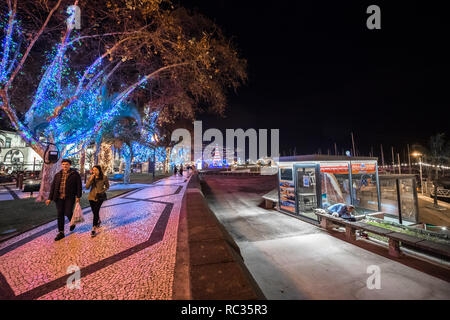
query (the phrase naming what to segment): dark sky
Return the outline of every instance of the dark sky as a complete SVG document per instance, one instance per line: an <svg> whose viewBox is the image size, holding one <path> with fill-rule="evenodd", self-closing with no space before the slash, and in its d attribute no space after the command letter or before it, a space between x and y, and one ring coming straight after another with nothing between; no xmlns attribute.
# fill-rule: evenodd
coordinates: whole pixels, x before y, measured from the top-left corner
<svg viewBox="0 0 450 320"><path fill-rule="evenodd" d="M204 121L204 127L229 128L280 128L280 149L287 151L295 147L298 155L316 152L320 148L324 154L337 142L339 152L342 148L349 149L351 144L350 131L354 131L357 148L367 155L372 145L377 157L380 142L387 151L392 145L402 153L407 144L426 143L429 136L438 132L449 132L449 116L445 114L449 107L449 51L446 44L449 30L444 8L426 2L402 1L381 2L377 1L326 1L180 0L183 6L194 8L217 22L232 39L248 63L249 83L230 96L226 119L203 115L198 118ZM366 9L372 3L381 7L381 30L369 30L366 26L367 16Z"/></svg>

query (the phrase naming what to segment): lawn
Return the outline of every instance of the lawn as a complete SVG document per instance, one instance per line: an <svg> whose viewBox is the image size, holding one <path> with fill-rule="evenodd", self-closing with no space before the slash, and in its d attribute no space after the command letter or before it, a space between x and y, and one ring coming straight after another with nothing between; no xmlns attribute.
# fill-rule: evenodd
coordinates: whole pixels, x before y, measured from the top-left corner
<svg viewBox="0 0 450 320"><path fill-rule="evenodd" d="M37 202L32 198L27 198L23 199L2 201L0 203L0 241L4 240L10 236L19 234L27 231L33 228L49 222L55 220L57 215L54 203L50 204L48 207L42 202ZM108 199L115 197L135 189L122 189L120 190L115 190L107 191L107 195ZM84 208L89 207L88 197L88 193L84 193L80 201L81 207Z"/></svg>

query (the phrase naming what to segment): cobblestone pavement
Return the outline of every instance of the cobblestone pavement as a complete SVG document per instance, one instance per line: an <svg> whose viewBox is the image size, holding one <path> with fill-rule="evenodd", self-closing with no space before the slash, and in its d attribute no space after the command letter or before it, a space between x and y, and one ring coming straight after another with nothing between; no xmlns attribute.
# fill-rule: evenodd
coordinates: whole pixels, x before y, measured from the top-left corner
<svg viewBox="0 0 450 320"><path fill-rule="evenodd" d="M188 178L178 176L164 179L148 186L107 201L103 204L100 214L102 225L96 237L91 238L92 216L90 208L84 209L85 221L77 226L73 233L66 222L66 237L58 242L53 241L57 231L56 220L13 238L0 245L0 299L171 299L176 249L177 231L182 198ZM70 289L66 283L75 284L73 271L71 265L80 268L80 288Z"/></svg>
<svg viewBox="0 0 450 320"><path fill-rule="evenodd" d="M14 183L0 185L0 201L13 200L31 198L36 198L39 192L34 192L32 193L28 192L24 192L20 189L16 187ZM110 181L110 190L116 190L132 188L144 188L148 186L148 184L135 183L131 184L123 184L122 182ZM83 192L86 192L85 185L83 183Z"/></svg>
<svg viewBox="0 0 450 320"><path fill-rule="evenodd" d="M16 188L15 184L3 184L5 185L0 185L0 201L9 200L14 200L16 199L29 197L30 193L28 192L23 194L22 196L18 195L18 193L23 193L17 188ZM37 194L36 192L35 195Z"/></svg>

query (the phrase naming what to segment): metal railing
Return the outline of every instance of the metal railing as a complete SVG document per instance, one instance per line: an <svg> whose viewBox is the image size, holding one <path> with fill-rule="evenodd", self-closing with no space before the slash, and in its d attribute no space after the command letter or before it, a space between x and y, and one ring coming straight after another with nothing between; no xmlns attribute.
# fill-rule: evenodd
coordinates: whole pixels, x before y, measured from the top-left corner
<svg viewBox="0 0 450 320"><path fill-rule="evenodd" d="M426 181L425 183L424 181L424 193L432 197L434 196L434 184L431 182ZM450 189L446 189L442 187L437 187L437 196L440 197L450 198Z"/></svg>
<svg viewBox="0 0 450 320"><path fill-rule="evenodd" d="M446 189L439 187L437 189L437 196L440 197L450 197L450 190L448 189ZM432 192L433 196L434 194L434 189Z"/></svg>

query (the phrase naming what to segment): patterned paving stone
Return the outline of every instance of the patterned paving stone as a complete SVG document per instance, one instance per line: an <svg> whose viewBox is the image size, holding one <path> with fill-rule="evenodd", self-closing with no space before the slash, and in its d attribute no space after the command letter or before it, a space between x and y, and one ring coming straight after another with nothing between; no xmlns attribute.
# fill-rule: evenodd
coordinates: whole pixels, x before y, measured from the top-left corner
<svg viewBox="0 0 450 320"><path fill-rule="evenodd" d="M85 222L77 226L73 233L68 233L66 224L66 237L57 243L53 241L56 231L54 221L3 243L0 248L0 296L9 294L14 296L0 298L27 299L171 299L175 260L177 231L182 198L186 185L186 177L167 177L159 183L105 202L100 212L102 225L95 239L90 237L92 215L90 209L86 209ZM81 279L81 289L68 289L67 279L74 276L68 271L69 266L76 266L80 269Z"/></svg>

